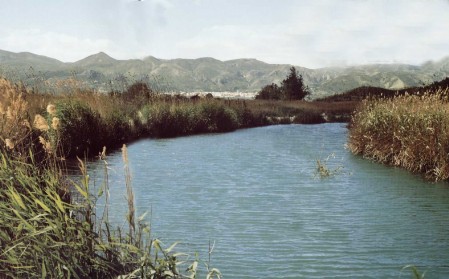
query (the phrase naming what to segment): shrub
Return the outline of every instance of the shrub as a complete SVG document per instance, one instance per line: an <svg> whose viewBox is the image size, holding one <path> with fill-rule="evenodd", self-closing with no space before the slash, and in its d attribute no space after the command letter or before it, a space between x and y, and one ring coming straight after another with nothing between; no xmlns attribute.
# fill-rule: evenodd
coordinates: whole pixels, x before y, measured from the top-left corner
<svg viewBox="0 0 449 279"><path fill-rule="evenodd" d="M302 111L301 113L297 114L296 115L293 120L293 123L302 124L314 124L325 123L326 121L321 113L313 111Z"/></svg>
<svg viewBox="0 0 449 279"><path fill-rule="evenodd" d="M168 121L169 112L169 108L167 104L161 103L163 104L151 104L144 106L141 110L141 122L144 127L146 133L151 136L159 136L161 132L165 129L164 125L164 121Z"/></svg>
<svg viewBox="0 0 449 279"><path fill-rule="evenodd" d="M236 112L232 109L216 102L206 102L201 105L200 111L201 119L205 122L201 124L207 126L207 132L225 132L232 131L238 128L239 126L238 120Z"/></svg>
<svg viewBox="0 0 449 279"><path fill-rule="evenodd" d="M128 89L124 92L122 93L125 100L129 102L134 102L143 104L148 103L152 96L155 94L147 84L143 82L137 82L128 87Z"/></svg>
<svg viewBox="0 0 449 279"><path fill-rule="evenodd" d="M116 109L105 117L102 122L104 126L101 129L103 135L99 135L102 140L102 144L106 146L120 146L126 143L135 137L137 137L130 127L129 118L123 111Z"/></svg>
<svg viewBox="0 0 449 279"><path fill-rule="evenodd" d="M225 132L234 130L239 127L239 120L236 111L218 102L212 100L208 101L204 100L198 103L187 101L184 103L172 104L174 103L155 103L144 106L140 112L140 121L149 135L159 137L172 137L176 136L210 132Z"/></svg>
<svg viewBox="0 0 449 279"><path fill-rule="evenodd" d="M267 85L262 88L255 97L257 99L262 99L281 100L282 98L282 91L280 87L276 84L272 83L271 85Z"/></svg>
<svg viewBox="0 0 449 279"><path fill-rule="evenodd" d="M252 112L249 108L245 107L246 108L238 108L235 110L238 116L239 128L245 128L261 126L263 125L267 125L268 123L265 116L261 113Z"/></svg>
<svg viewBox="0 0 449 279"><path fill-rule="evenodd" d="M56 116L60 122L60 127L57 132L60 141L59 145L64 155L70 157L77 156L81 156L88 153L97 154L101 149L103 145L102 141L103 129L103 123L98 113L94 112L86 105L77 101L68 100L57 102L55 106L56 110L54 116L49 113L48 117L49 117L48 121L51 122L50 118Z"/></svg>

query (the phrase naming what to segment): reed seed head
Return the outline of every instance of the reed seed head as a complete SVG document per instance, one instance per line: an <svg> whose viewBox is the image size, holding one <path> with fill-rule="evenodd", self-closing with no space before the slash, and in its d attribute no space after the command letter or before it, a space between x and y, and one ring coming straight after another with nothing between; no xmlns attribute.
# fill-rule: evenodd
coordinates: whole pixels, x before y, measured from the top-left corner
<svg viewBox="0 0 449 279"><path fill-rule="evenodd" d="M35 116L34 123L34 127L41 131L45 131L44 132L49 130L49 126L47 122L44 117L38 114L36 115Z"/></svg>
<svg viewBox="0 0 449 279"><path fill-rule="evenodd" d="M51 115L52 116L54 116L56 113L56 106L50 103L47 107L47 113Z"/></svg>
<svg viewBox="0 0 449 279"><path fill-rule="evenodd" d="M58 129L60 125L60 119L56 117L53 117L51 127L53 128L51 129L57 130L58 130Z"/></svg>
<svg viewBox="0 0 449 279"><path fill-rule="evenodd" d="M52 147L50 142L45 140L42 136L39 136L39 142L40 142L47 153L52 153Z"/></svg>
<svg viewBox="0 0 449 279"><path fill-rule="evenodd" d="M14 150L15 145L13 141L11 139L7 138L6 140L5 138L5 143L6 147L12 150L13 148Z"/></svg>

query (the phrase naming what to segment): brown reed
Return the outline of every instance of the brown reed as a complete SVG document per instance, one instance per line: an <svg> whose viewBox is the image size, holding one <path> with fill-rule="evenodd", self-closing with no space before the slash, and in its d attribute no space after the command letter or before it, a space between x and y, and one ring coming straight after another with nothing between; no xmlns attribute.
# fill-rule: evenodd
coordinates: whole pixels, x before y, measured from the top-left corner
<svg viewBox="0 0 449 279"><path fill-rule="evenodd" d="M428 178L434 180L445 180L449 178L449 106L447 97L449 89L439 89L434 92L428 92L418 95L404 95L389 99L365 100L354 115L350 126L348 146L353 153L362 155L367 158L386 164L401 167L416 173L423 173Z"/></svg>

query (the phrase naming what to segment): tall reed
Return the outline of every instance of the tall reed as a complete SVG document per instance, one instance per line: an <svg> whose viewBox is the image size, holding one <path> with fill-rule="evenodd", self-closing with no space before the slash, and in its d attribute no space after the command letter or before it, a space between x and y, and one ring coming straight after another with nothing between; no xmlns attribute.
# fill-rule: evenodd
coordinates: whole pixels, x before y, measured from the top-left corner
<svg viewBox="0 0 449 279"><path fill-rule="evenodd" d="M129 170L125 166L126 186L128 194L129 210L126 218L129 230L126 234L121 228L113 229L105 216L97 218L97 201L103 193L94 195L90 186L91 183L85 163L79 159L81 174L79 182L69 180L52 166L42 169L32 164L24 163L1 154L0 159L0 273L7 278L181 278L196 278L198 260L191 260L191 265L185 263L189 255L174 253L175 244L165 249L160 241L152 238L149 225L145 223L143 216L136 219ZM60 193L61 184L68 183L71 190L71 199L64 199ZM221 275L217 269L207 267L208 271L207 278L220 278ZM124 147L123 154L125 159L124 163L128 164L126 151ZM178 268L186 266L185 273Z"/></svg>
<svg viewBox="0 0 449 279"><path fill-rule="evenodd" d="M402 167L412 172L424 173L427 178L435 180L445 180L449 178L449 106L447 97L449 89L440 90L436 92L426 92L419 95L404 95L390 99L365 100L354 115L350 126L348 146L352 152L385 164Z"/></svg>
<svg viewBox="0 0 449 279"><path fill-rule="evenodd" d="M74 142L85 140L83 147L93 143L88 136L83 135L83 129L76 134L70 133L86 124L82 119L89 119L96 114L83 104L76 102L46 104L37 115L29 115L30 101L38 96L21 91L20 87L0 79L0 137L2 141L0 147L0 278L196 278L198 260L190 260L190 268L186 255L174 252L175 244L165 249L159 240L151 237L150 225L145 222L144 215L136 219L128 158L125 146L123 151L129 211L126 217L129 230L125 231L121 228L113 228L108 221L109 193L106 154L105 148L100 154L100 158L105 164L105 182L98 194L94 193L85 162L78 159L81 177L78 181L70 179L65 165L67 152L64 147L65 141L70 139L71 144L65 146L72 147ZM104 196L105 203L102 217L97 215L97 201ZM212 268L206 275L211 278L219 278L220 274ZM184 273L180 268L185 266L187 269ZM96 133L101 133L100 124Z"/></svg>

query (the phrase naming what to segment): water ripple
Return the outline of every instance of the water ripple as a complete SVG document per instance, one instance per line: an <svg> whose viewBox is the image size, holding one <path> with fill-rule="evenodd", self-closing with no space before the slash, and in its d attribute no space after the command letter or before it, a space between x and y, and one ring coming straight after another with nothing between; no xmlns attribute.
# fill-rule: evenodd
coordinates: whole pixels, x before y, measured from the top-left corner
<svg viewBox="0 0 449 279"><path fill-rule="evenodd" d="M228 134L197 136L162 140L142 140L129 146L134 188L138 212L151 211L152 231L166 243L181 241L183 251L200 253L206 259L209 240L217 241L211 264L217 267L229 278L388 278L401 276L402 266L413 264L428 270L426 277L435 278L448 277L449 243L449 188L446 183L432 184L406 172L372 163L352 155L344 148L347 132L343 124L326 124L313 126L303 125L275 126L244 130ZM124 219L126 204L124 199L125 189L119 153L108 158L110 164L115 171L111 173L113 213L117 223ZM321 179L315 174L316 159L324 160L332 154L326 164L331 168L344 167L343 172L326 179ZM409 278L410 273L402 275Z"/></svg>

